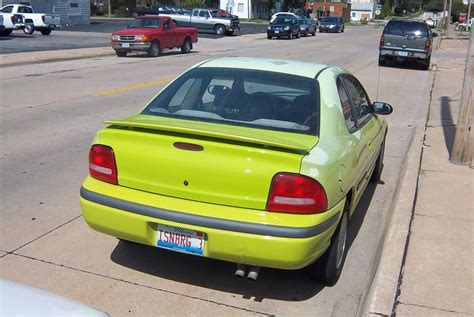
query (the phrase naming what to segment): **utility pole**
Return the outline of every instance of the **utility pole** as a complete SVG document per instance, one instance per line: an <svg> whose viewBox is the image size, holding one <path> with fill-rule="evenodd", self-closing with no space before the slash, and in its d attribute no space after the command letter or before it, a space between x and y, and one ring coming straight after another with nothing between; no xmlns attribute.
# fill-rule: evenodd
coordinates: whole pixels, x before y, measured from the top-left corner
<svg viewBox="0 0 474 317"><path fill-rule="evenodd" d="M474 111L472 110L474 101L473 92L474 58L474 32L471 31L465 71L464 76L459 114L452 151L450 158L451 163L461 165L466 165L470 164L473 168L474 134L473 119Z"/></svg>
<svg viewBox="0 0 474 317"><path fill-rule="evenodd" d="M108 16L110 19L111 15L111 0L108 0Z"/></svg>
<svg viewBox="0 0 474 317"><path fill-rule="evenodd" d="M447 20L446 14L447 6L447 0L444 0L443 7L443 14L442 25L444 30L444 32L446 32L448 23ZM444 29L445 25L446 27L446 29Z"/></svg>
<svg viewBox="0 0 474 317"><path fill-rule="evenodd" d="M468 2L468 12L467 19L468 23L471 17L471 9L472 1L470 0Z"/></svg>
<svg viewBox="0 0 474 317"><path fill-rule="evenodd" d="M446 29L446 37L450 38L449 37L449 26L451 19L452 2L452 0L449 0L449 6L447 18Z"/></svg>

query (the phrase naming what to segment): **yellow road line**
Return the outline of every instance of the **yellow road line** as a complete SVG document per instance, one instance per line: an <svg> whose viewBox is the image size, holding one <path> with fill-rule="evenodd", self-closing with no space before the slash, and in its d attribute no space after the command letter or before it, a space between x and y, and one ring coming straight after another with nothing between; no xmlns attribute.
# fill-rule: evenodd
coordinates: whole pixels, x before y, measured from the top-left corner
<svg viewBox="0 0 474 317"><path fill-rule="evenodd" d="M135 89L140 88L157 85L169 83L173 78L174 77L167 77L162 79L155 81L146 82L133 85L116 88L105 90L99 91L92 94L94 96L101 96L113 94Z"/></svg>

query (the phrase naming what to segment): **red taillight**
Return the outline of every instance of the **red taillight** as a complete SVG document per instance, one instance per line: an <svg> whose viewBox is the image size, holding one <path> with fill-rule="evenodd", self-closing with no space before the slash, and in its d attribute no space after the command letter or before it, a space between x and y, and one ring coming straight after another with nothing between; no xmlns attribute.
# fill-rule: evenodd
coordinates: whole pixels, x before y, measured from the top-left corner
<svg viewBox="0 0 474 317"><path fill-rule="evenodd" d="M427 39L425 43L425 45L424 49L427 53L428 52L431 50L431 44L432 44L430 39Z"/></svg>
<svg viewBox="0 0 474 317"><path fill-rule="evenodd" d="M282 212L304 214L320 213L327 210L327 198L324 190L320 183L309 177L297 174L287 173L278 173L273 177L266 209L273 212Z"/></svg>
<svg viewBox="0 0 474 317"><path fill-rule="evenodd" d="M89 172L91 177L110 183L114 184L118 184L116 163L114 153L112 148L108 146L102 145L92 145L89 155Z"/></svg>
<svg viewBox="0 0 474 317"><path fill-rule="evenodd" d="M380 39L379 46L379 47L383 47L384 45L384 36L382 35Z"/></svg>

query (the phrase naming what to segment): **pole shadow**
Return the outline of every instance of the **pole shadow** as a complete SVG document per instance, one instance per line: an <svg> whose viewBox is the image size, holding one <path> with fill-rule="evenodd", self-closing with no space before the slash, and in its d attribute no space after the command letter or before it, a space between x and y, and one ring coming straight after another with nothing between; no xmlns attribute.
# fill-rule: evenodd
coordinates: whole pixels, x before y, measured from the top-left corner
<svg viewBox="0 0 474 317"><path fill-rule="evenodd" d="M451 113L451 99L446 96L442 96L440 100L441 102L441 110L440 108L441 116L441 124L442 124L445 142L449 155L451 155L454 141L455 133L455 125Z"/></svg>

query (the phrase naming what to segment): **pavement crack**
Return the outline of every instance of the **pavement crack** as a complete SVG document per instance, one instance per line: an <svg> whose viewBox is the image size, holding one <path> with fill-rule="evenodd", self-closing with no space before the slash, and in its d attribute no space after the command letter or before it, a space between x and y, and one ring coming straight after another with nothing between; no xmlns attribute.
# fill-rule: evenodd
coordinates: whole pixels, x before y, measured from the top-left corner
<svg viewBox="0 0 474 317"><path fill-rule="evenodd" d="M435 307L422 305L409 303L401 302L401 301L398 303L409 306L413 306L422 308L426 308L430 309L435 310L452 313L461 314L465 315L466 314L465 312L461 312L452 310L439 308Z"/></svg>
<svg viewBox="0 0 474 317"><path fill-rule="evenodd" d="M77 219L83 216L81 214L77 216L58 226L35 238L30 241L11 251L7 252L9 254L15 254L15 252L32 243L53 232L72 222Z"/></svg>
<svg viewBox="0 0 474 317"><path fill-rule="evenodd" d="M92 275L95 276L125 283L140 287L146 288L161 292L178 296L186 298L205 302L213 304L251 313L270 317L275 315L267 313L249 309L242 307L232 305L223 303L208 299L203 298L196 296L187 295L172 291L160 288L142 284L110 276L81 269L76 268L66 265L56 263L21 254L10 252L12 255L43 263L60 267L68 269L74 271Z"/></svg>

